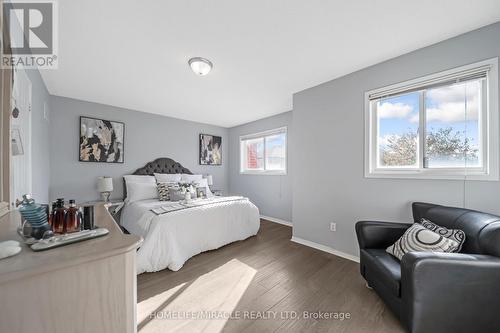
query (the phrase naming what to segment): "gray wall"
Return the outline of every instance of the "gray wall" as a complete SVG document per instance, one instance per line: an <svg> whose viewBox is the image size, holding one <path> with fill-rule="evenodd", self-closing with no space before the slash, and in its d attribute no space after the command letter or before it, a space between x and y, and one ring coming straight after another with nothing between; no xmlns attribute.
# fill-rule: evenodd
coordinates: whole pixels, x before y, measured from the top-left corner
<svg viewBox="0 0 500 333"><path fill-rule="evenodd" d="M44 203L48 202L49 198L50 172L50 115L48 119L44 119L44 104L49 102L49 94L38 70L33 69L31 70L26 70L27 75L32 84L32 115L31 119L32 125L32 193L37 202Z"/></svg>
<svg viewBox="0 0 500 333"><path fill-rule="evenodd" d="M293 145L292 111L249 123L229 129L229 175L230 193L247 196L257 205L262 215L292 222L292 180L293 168L290 162L295 150ZM243 135L255 133L277 128L287 126L288 130L287 137L288 141L287 144L288 166L287 175L278 176L276 175L256 175L240 174L239 145L239 137Z"/></svg>
<svg viewBox="0 0 500 333"><path fill-rule="evenodd" d="M358 251L354 228L355 221L366 219L410 221L410 203L416 200L463 207L464 197L466 207L500 214L500 182L468 182L464 185L464 181L369 179L364 178L364 91L490 58L500 56L500 23L492 25L376 65L295 94L293 115L294 133L294 149L293 166L295 174L301 176L293 179L293 236L319 243L349 254L357 255ZM337 222L337 233L329 232L329 222Z"/></svg>
<svg viewBox="0 0 500 333"><path fill-rule="evenodd" d="M228 130L224 128L120 108L99 104L61 97L51 96L51 173L50 198L64 197L68 199L75 199L79 202L99 199L99 195L96 190L96 180L98 176L110 176L114 178L114 190L110 198L121 198L123 193L122 176L131 173L148 162L160 157L169 157L179 162L194 173L212 174L214 178L214 187L227 191L228 150L227 139ZM78 162L79 120L80 115L125 122L124 164ZM223 166L200 166L198 159L198 137L200 133L212 134L222 136L223 144Z"/></svg>

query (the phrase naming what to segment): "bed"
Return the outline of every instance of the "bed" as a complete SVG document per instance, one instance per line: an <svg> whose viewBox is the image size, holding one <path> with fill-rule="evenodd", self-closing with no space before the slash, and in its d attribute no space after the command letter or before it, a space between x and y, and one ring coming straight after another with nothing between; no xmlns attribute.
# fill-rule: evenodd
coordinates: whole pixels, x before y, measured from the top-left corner
<svg viewBox="0 0 500 333"><path fill-rule="evenodd" d="M137 274L162 270L166 268L175 271L179 270L189 258L202 252L216 249L230 243L248 238L257 234L260 226L259 209L247 198L241 197L226 197L207 200L197 206L158 215L154 211L168 202L151 199L137 200L129 203L126 198L121 214L120 223L129 233L143 237L144 241L137 252ZM191 171L169 158L161 158L148 163L143 167L135 171L132 175L143 175L152 176L156 173L171 174L183 174L192 175ZM128 187L124 186L125 195Z"/></svg>

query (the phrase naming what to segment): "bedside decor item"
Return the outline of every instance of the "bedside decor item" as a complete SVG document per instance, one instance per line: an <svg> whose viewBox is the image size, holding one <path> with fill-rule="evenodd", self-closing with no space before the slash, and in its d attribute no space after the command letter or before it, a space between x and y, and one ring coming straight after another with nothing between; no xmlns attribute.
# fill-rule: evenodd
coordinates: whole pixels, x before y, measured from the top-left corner
<svg viewBox="0 0 500 333"><path fill-rule="evenodd" d="M446 238L435 232L426 228L420 224L415 223L392 245L387 248L386 252L401 260L406 253L411 252L444 252L449 253L458 251L460 244L452 239Z"/></svg>
<svg viewBox="0 0 500 333"><path fill-rule="evenodd" d="M104 202L108 202L109 200L110 195L113 190L113 182L111 177L99 177L98 180L97 184L97 188L98 192L100 192Z"/></svg>
<svg viewBox="0 0 500 333"><path fill-rule="evenodd" d="M95 162L118 163L124 163L124 157L123 153L124 145L124 123L81 116L80 121L79 162Z"/></svg>
<svg viewBox="0 0 500 333"><path fill-rule="evenodd" d="M210 135L206 134L200 134L199 139L199 156L200 162L199 160L200 165L222 165L222 138L219 136Z"/></svg>

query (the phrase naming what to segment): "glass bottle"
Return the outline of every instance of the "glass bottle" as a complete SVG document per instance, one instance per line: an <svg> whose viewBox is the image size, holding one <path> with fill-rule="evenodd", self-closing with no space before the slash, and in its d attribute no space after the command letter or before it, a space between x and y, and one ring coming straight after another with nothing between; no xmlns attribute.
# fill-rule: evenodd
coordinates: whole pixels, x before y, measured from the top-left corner
<svg viewBox="0 0 500 333"><path fill-rule="evenodd" d="M51 227L52 229L52 221L55 209L56 209L56 202L51 202L50 209L48 213L48 223Z"/></svg>
<svg viewBox="0 0 500 333"><path fill-rule="evenodd" d="M56 207L53 213L52 224L52 231L59 234L64 233L66 232L65 223L66 208L64 206L64 200L63 198L59 198L56 203Z"/></svg>
<svg viewBox="0 0 500 333"><path fill-rule="evenodd" d="M69 200L69 206L66 213L65 220L65 232L69 233L73 232L77 232L80 231L82 222L82 216L80 211L77 207L75 201L76 200Z"/></svg>

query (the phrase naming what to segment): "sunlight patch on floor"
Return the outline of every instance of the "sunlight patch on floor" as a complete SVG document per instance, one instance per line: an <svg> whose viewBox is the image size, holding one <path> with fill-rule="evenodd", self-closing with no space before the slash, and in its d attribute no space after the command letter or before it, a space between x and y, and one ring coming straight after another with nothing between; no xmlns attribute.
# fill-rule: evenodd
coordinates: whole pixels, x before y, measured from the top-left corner
<svg viewBox="0 0 500 333"><path fill-rule="evenodd" d="M142 333L159 332L221 332L228 318L218 314L230 314L235 308L251 282L257 271L251 267L237 260L233 259L225 264L201 276L193 281L184 283L162 293L140 302L137 307L138 319L138 331ZM214 314L218 316L214 319L205 319Z"/></svg>

